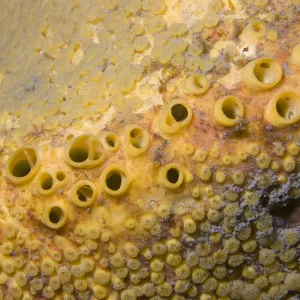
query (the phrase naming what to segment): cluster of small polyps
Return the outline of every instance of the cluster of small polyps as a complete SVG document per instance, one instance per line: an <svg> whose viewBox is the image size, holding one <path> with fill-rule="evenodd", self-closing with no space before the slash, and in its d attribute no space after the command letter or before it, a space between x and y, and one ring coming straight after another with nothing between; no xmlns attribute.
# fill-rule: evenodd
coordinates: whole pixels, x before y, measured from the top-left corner
<svg viewBox="0 0 300 300"><path fill-rule="evenodd" d="M2 178L1 184L6 192L1 209L1 297L9 299L33 299L39 297L50 299L57 297L64 299L136 299L143 296L152 299L183 299L199 297L203 299L275 299L288 294L295 295L300 289L300 279L297 248L300 238L298 215L294 203L299 196L299 178L297 171L299 147L295 141L289 141L288 145L276 144L272 153L261 149L259 142L237 148L237 153L226 154L215 144L208 150L194 147L192 143L184 143L176 148L186 159L186 164L170 159L165 164L161 157L168 157L172 145L161 148L152 132L137 124L128 124L117 132L102 131L97 135L85 134L69 138L64 147L45 145L36 147L27 145L19 148L9 156L5 170L6 181ZM175 99L171 101L157 117L157 133L168 134L171 145L177 133L181 135L192 126L193 113L187 102ZM149 208L144 208L143 198L139 203L139 192L151 187L150 197L160 192L158 200L150 201ZM146 168L151 171L145 182L139 178L140 172L132 167ZM273 208L278 204L282 204L283 213ZM247 165L254 173L250 175L245 172ZM122 206L124 217L120 216L118 206ZM134 203L140 207L134 212L131 207ZM145 157L151 161L145 164ZM132 166L127 161L136 162Z"/></svg>
<svg viewBox="0 0 300 300"><path fill-rule="evenodd" d="M138 219L133 218L127 219L123 226L129 231L126 239L114 236L110 230L99 230L99 224L95 221L87 223L80 223L71 231L70 240L58 234L54 236L54 240L46 245L40 240L42 233L35 227L37 239L33 239L34 234L17 227L15 223L7 220L2 212L1 251L1 268L0 283L2 288L6 286L5 290L1 289L1 299L51 299L56 296L62 299L120 299L136 299L140 297L154 299L183 299L199 297L201 299L276 299L300 288L297 259L298 255L296 247L300 239L300 233L292 229L283 230L283 238L278 239L272 225L272 216L265 212L259 214L255 211L257 199L255 193L247 192L241 200L235 192L228 193L223 200L221 196L208 191L210 205L208 210L191 198L187 198L173 207L161 206L156 213L146 213ZM138 226L144 233L137 238L130 234ZM52 222L57 222L54 216Z"/></svg>
<svg viewBox="0 0 300 300"><path fill-rule="evenodd" d="M300 47L295 38L299 31L299 1L256 0L249 3L237 0L181 1L147 0L32 1L2 0L0 4L0 25L2 37L0 41L0 168L0 300L21 299L153 299L248 300L291 299L300 294L300 268L299 263L300 231L299 134L300 104L299 87Z"/></svg>

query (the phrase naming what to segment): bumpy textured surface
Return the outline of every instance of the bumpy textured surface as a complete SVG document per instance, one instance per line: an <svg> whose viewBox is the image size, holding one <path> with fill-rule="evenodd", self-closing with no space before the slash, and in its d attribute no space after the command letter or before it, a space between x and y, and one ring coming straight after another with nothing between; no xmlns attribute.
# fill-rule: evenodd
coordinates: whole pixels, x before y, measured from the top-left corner
<svg viewBox="0 0 300 300"><path fill-rule="evenodd" d="M300 116L300 0L43 0L0 0L0 233L0 299L198 299L203 300L224 299L297 299L300 294L299 252L300 228L299 120Z"/></svg>

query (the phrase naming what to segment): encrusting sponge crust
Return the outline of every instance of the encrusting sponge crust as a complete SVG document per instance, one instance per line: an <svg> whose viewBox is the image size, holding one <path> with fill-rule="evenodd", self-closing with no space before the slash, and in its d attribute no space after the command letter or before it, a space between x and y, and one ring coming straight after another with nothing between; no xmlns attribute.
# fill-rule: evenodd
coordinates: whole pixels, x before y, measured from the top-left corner
<svg viewBox="0 0 300 300"><path fill-rule="evenodd" d="M300 87L299 0L64 0L25 1L0 0L0 300L23 299L87 299L131 300L140 299L258 300L295 299L300 295L299 247L300 243L300 176L299 172L300 144Z"/></svg>

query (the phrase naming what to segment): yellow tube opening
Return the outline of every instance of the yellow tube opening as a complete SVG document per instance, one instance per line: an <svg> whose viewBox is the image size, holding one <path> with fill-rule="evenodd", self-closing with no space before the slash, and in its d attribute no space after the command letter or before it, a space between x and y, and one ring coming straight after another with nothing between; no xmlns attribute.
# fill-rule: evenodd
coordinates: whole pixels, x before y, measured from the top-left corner
<svg viewBox="0 0 300 300"><path fill-rule="evenodd" d="M44 214L42 218L42 222L48 227L52 229L58 229L62 227L66 224L68 216L67 215L67 209L64 203L54 203L47 206L46 207L44 211Z"/></svg>
<svg viewBox="0 0 300 300"><path fill-rule="evenodd" d="M73 203L80 207L84 208L92 205L96 199L96 186L91 182L87 180L81 180L76 183L72 188L69 194L69 196Z"/></svg>
<svg viewBox="0 0 300 300"><path fill-rule="evenodd" d="M230 127L236 125L241 118L243 118L244 114L244 108L243 104L240 99L234 96L226 96L217 100L213 108L213 116L216 122L221 125L226 127Z"/></svg>
<svg viewBox="0 0 300 300"><path fill-rule="evenodd" d="M124 195L127 191L130 185L130 181L129 174L126 168L122 166L114 164L113 165L109 165L103 172L101 175L100 180L100 184L103 191L108 195L118 197Z"/></svg>
<svg viewBox="0 0 300 300"><path fill-rule="evenodd" d="M141 126L134 124L130 124L125 127L124 134L124 146L123 148L126 154L132 157L136 157L141 155L147 151L150 146L151 140L149 133L143 128Z"/></svg>
<svg viewBox="0 0 300 300"><path fill-rule="evenodd" d="M185 84L187 90L190 94L199 95L203 94L209 89L210 85L209 81L206 76L205 76L198 74L194 74L196 75L192 75L187 78Z"/></svg>
<svg viewBox="0 0 300 300"><path fill-rule="evenodd" d="M170 101L162 113L159 120L159 125L160 129L163 133L170 134L174 134L178 132L182 129L186 127L191 123L192 117L192 111L189 105L185 102L181 100L177 99Z"/></svg>
<svg viewBox="0 0 300 300"><path fill-rule="evenodd" d="M66 175L63 171L59 171L56 173L56 177L58 181L64 181L66 177Z"/></svg>
<svg viewBox="0 0 300 300"><path fill-rule="evenodd" d="M55 224L59 223L61 219L62 219L64 214L63 210L59 207L52 207L49 213L49 219L51 223Z"/></svg>
<svg viewBox="0 0 300 300"><path fill-rule="evenodd" d="M163 167L159 170L158 179L159 183L166 187L167 189L172 190L177 190L183 183L184 177L184 173L182 168L180 165L173 163L174 164L170 164Z"/></svg>
<svg viewBox="0 0 300 300"><path fill-rule="evenodd" d="M65 154L65 158L68 163L73 167L78 168L91 168L95 167L100 164L104 161L106 157L106 153L99 139L95 136L89 134L85 134L78 137L71 139L67 146Z"/></svg>
<svg viewBox="0 0 300 300"><path fill-rule="evenodd" d="M274 59L265 57L255 59L247 64L244 68L242 74L242 79L245 84L249 87L256 90L267 90L273 87L278 84L281 79L283 75L282 68L278 61Z"/></svg>
<svg viewBox="0 0 300 300"><path fill-rule="evenodd" d="M268 102L265 113L265 117L267 121L271 124L276 127L281 128L297 123L300 119L300 96L292 91L284 91L276 95Z"/></svg>
<svg viewBox="0 0 300 300"><path fill-rule="evenodd" d="M14 152L9 159L6 165L6 175L10 181L16 184L23 184L31 180L36 174L40 166L40 162L39 159L38 154L35 148L28 146L24 146Z"/></svg>
<svg viewBox="0 0 300 300"><path fill-rule="evenodd" d="M113 152L118 150L120 145L120 143L119 139L115 133L108 131L104 131L100 133L100 140L103 148L108 152Z"/></svg>

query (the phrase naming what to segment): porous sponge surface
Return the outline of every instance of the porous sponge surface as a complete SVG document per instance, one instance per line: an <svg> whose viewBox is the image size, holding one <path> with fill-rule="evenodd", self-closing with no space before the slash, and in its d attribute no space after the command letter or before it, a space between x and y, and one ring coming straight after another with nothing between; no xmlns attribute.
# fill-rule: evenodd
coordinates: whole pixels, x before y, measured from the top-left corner
<svg viewBox="0 0 300 300"><path fill-rule="evenodd" d="M201 299L293 299L300 294L299 252L300 230L300 184L299 165L300 75L298 34L300 1L264 0L243 1L235 0L71 0L20 1L2 0L0 6L0 299Z"/></svg>

